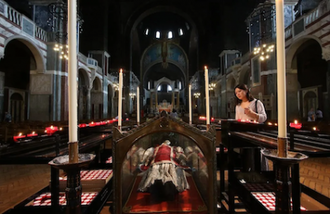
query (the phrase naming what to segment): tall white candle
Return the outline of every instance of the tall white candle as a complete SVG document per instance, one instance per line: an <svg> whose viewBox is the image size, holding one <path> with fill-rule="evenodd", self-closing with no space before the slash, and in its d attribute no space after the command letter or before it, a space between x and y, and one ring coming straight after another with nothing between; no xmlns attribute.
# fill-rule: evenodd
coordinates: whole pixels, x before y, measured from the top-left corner
<svg viewBox="0 0 330 214"><path fill-rule="evenodd" d="M119 83L118 104L118 127L121 131L122 121L122 94L123 78L123 71L124 70L120 69L119 74Z"/></svg>
<svg viewBox="0 0 330 214"><path fill-rule="evenodd" d="M140 121L140 91L138 86L137 88L137 125L139 125Z"/></svg>
<svg viewBox="0 0 330 214"><path fill-rule="evenodd" d="M189 86L189 123L191 126L192 122L192 103L191 90L192 86L190 84Z"/></svg>
<svg viewBox="0 0 330 214"><path fill-rule="evenodd" d="M206 105L206 125L209 125L210 123L210 114L209 109L210 111L209 98L209 84L208 69L206 65L205 68L205 89Z"/></svg>
<svg viewBox="0 0 330 214"><path fill-rule="evenodd" d="M77 14L76 9L76 0L69 0L68 5L68 12L69 10L68 19L68 48L69 52L68 63L68 94L69 116L68 120L69 124L69 142L77 142L78 140L77 132L78 128L77 105L78 105L77 98L77 48L76 50L77 43L76 38L77 40L77 29L76 27L77 23L76 18Z"/></svg>
<svg viewBox="0 0 330 214"><path fill-rule="evenodd" d="M278 110L278 137L283 138L287 138L287 129L286 125L287 121L286 112L286 79L285 71L286 73L285 66L285 50L284 27L284 0L276 0L276 32L277 38L276 36L277 42L276 40L277 46L277 76Z"/></svg>

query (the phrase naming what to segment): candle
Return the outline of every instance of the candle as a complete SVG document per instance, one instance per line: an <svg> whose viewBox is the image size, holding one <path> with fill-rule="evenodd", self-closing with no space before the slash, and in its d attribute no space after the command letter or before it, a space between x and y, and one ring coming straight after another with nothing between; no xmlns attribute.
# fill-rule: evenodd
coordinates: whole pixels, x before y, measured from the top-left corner
<svg viewBox="0 0 330 214"><path fill-rule="evenodd" d="M68 48L69 52L68 69L68 93L69 119L68 117L69 123L69 142L78 142L78 122L77 105L78 107L77 98L77 12L77 8L76 1L72 0L68 2Z"/></svg>
<svg viewBox="0 0 330 214"><path fill-rule="evenodd" d="M284 139L287 138L287 130L286 123L287 125L286 110L286 87L285 54L285 50L284 27L284 0L276 0L276 28L277 60L277 83L278 105L278 137L280 140L278 144L278 150L277 152L279 157L287 157L287 144Z"/></svg>
<svg viewBox="0 0 330 214"><path fill-rule="evenodd" d="M191 91L191 85L189 85L189 123L191 126L192 122L192 106Z"/></svg>
<svg viewBox="0 0 330 214"><path fill-rule="evenodd" d="M292 128L301 129L302 125L300 122L299 124L297 120L295 120L294 123L289 123L289 126Z"/></svg>
<svg viewBox="0 0 330 214"><path fill-rule="evenodd" d="M33 137L38 135L37 132L36 134L34 130L32 133L28 134L27 133L27 137Z"/></svg>
<svg viewBox="0 0 330 214"><path fill-rule="evenodd" d="M140 123L140 91L138 86L137 88L137 125L141 124Z"/></svg>
<svg viewBox="0 0 330 214"><path fill-rule="evenodd" d="M57 130L58 132L58 127L54 126L49 126L51 127L47 127L46 126L45 131L47 134L47 135L51 136L49 135L53 135Z"/></svg>
<svg viewBox="0 0 330 214"><path fill-rule="evenodd" d="M206 104L206 125L209 126L210 122L210 114L209 109L210 111L209 100L209 83L208 70L206 65L205 68L205 88Z"/></svg>
<svg viewBox="0 0 330 214"><path fill-rule="evenodd" d="M86 124L79 124L78 126L79 128L83 128L87 126Z"/></svg>
<svg viewBox="0 0 330 214"><path fill-rule="evenodd" d="M13 136L13 140L16 142L18 142L18 140L26 137L25 135L22 135L22 133L18 133L20 134L16 136Z"/></svg>
<svg viewBox="0 0 330 214"><path fill-rule="evenodd" d="M123 71L124 70L120 69L119 74L119 88L118 105L118 127L121 131L122 121L122 93L123 77Z"/></svg>

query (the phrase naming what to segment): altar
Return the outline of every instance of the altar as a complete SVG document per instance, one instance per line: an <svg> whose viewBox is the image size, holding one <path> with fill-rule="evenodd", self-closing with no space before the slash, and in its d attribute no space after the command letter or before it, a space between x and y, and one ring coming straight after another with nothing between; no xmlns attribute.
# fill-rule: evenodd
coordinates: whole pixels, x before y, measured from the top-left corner
<svg viewBox="0 0 330 214"><path fill-rule="evenodd" d="M167 102L167 100L163 100L158 106L157 104L157 108L156 106L158 112L161 113L163 111L165 111L169 113L172 112L173 108L173 104L172 106L171 103Z"/></svg>

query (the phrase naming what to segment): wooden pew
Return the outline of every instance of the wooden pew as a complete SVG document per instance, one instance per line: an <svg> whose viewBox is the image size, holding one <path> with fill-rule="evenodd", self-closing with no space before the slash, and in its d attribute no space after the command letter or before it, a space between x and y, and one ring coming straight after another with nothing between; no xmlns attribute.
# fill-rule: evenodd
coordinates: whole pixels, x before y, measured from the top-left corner
<svg viewBox="0 0 330 214"><path fill-rule="evenodd" d="M243 148L253 148L258 151L261 148L277 149L277 138L276 133L270 132L270 128L266 125L262 124L246 124L235 121L226 121L222 122L221 131L221 139L220 150L227 146L228 152L226 167L220 168L220 174L224 174L224 170L228 170L229 192L224 192L224 183L220 182L221 193L220 198L222 202L227 203L229 207L228 212L233 214L235 211L235 195L241 198L245 207L254 213L273 213L261 206L251 194L252 189L248 189L249 184L253 181L259 180L260 187L268 186L270 191L275 191L271 185L268 185L274 182L274 171L261 171L260 166L260 157L259 153L255 156L254 169L254 172L242 171L242 166L237 166L237 162L249 162L236 151ZM291 138L289 149L317 157L323 157L330 154L329 146L325 143L329 141L325 138L307 136L303 136L299 133ZM291 169L292 181L293 213L300 213L300 188L306 194L311 196L326 207L329 207L330 199L307 188L299 182L299 164L295 164ZM305 211L311 213L324 213L329 212L329 210L325 211ZM225 152L220 151L220 155Z"/></svg>

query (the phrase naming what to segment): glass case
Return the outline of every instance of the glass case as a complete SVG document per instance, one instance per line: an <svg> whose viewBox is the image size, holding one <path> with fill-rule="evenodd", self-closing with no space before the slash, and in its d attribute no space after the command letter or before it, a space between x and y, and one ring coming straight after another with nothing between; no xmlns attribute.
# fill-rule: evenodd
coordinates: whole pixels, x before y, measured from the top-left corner
<svg viewBox="0 0 330 214"><path fill-rule="evenodd" d="M118 131L116 139L114 143L114 178L115 182L114 187L114 205L115 213L144 213L189 212L205 214L216 213L216 185L215 146L214 139L211 134L192 127L183 122L164 116L153 120L134 130L124 134Z"/></svg>

